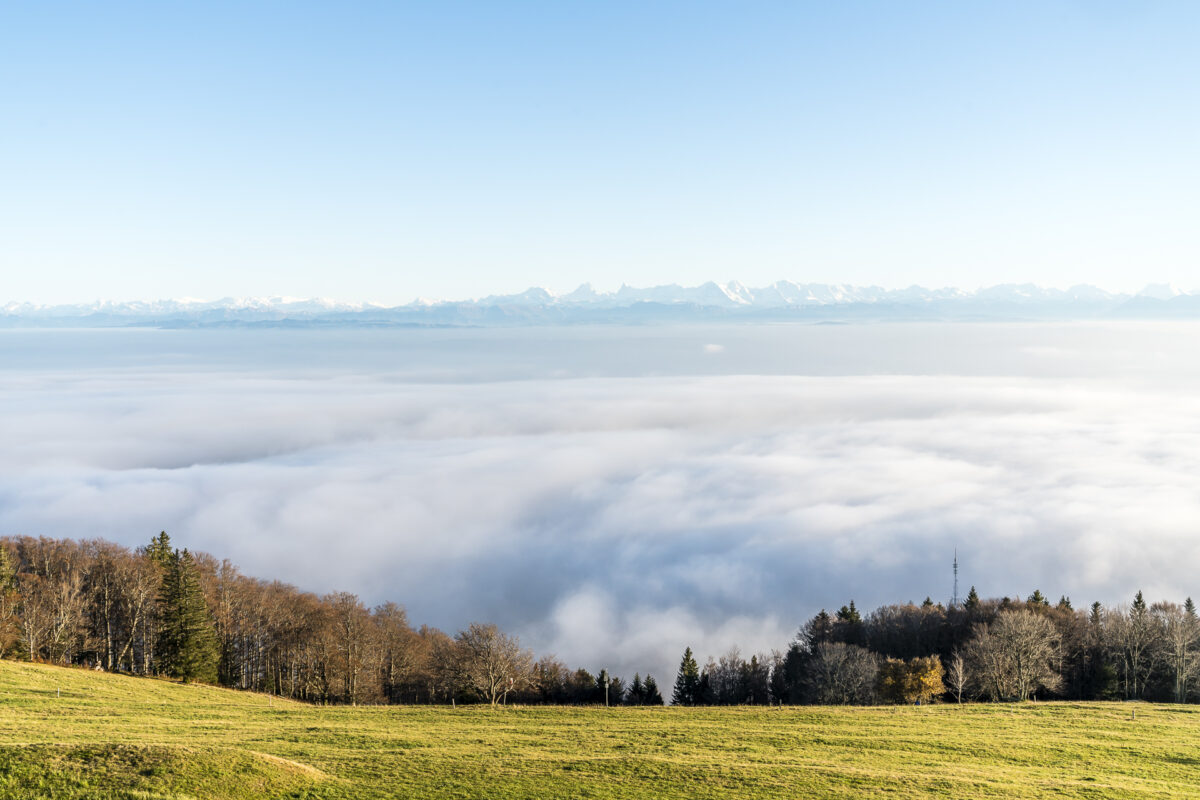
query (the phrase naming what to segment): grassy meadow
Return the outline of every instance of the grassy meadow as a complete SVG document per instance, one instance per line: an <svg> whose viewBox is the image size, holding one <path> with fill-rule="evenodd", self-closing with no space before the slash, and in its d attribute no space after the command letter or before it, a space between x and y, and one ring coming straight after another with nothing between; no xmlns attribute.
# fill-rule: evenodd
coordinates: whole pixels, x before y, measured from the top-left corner
<svg viewBox="0 0 1200 800"><path fill-rule="evenodd" d="M841 708L604 709L600 708L320 708L222 689L13 662L0 662L0 798L661 798L862 798L1175 798L1200 796L1200 708L1135 704L1110 703Z"/></svg>

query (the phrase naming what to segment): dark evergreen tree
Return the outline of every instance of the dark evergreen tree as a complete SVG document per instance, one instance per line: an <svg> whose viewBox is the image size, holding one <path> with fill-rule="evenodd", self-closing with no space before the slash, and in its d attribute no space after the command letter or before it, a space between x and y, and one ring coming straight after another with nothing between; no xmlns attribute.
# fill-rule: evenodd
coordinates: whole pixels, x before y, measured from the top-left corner
<svg viewBox="0 0 1200 800"><path fill-rule="evenodd" d="M1028 597L1027 602L1030 606L1041 608L1048 607L1049 603L1046 597L1039 590L1035 589L1033 593Z"/></svg>
<svg viewBox="0 0 1200 800"><path fill-rule="evenodd" d="M170 538L166 532L162 531L157 537L152 538L150 545L146 549L146 555L161 568L165 571L169 569L176 555L176 551L172 548Z"/></svg>
<svg viewBox="0 0 1200 800"><path fill-rule="evenodd" d="M1116 669L1110 659L1103 628L1104 612L1101 603L1097 601L1091 605L1087 621L1087 634L1085 642L1084 671L1080 695L1085 699L1098 700L1113 700L1119 697L1118 677Z"/></svg>
<svg viewBox="0 0 1200 800"><path fill-rule="evenodd" d="M691 650L688 646L683 655L674 688L672 699L673 705L692 706L698 703L700 695L700 670Z"/></svg>
<svg viewBox="0 0 1200 800"><path fill-rule="evenodd" d="M648 674L644 682L644 705L659 706L664 705L664 700L658 688L655 680L652 676Z"/></svg>
<svg viewBox="0 0 1200 800"><path fill-rule="evenodd" d="M781 703L799 704L803 702L806 690L808 668L814 651L821 642L814 640L812 636L812 628L819 615L797 634L797 638L790 645L783 659L781 669L783 675L781 680L782 690L777 697Z"/></svg>
<svg viewBox="0 0 1200 800"><path fill-rule="evenodd" d="M1085 698L1097 700L1119 700L1120 696L1117 671L1113 664L1100 658L1096 658L1088 663L1089 671L1086 676L1084 686Z"/></svg>
<svg viewBox="0 0 1200 800"><path fill-rule="evenodd" d="M860 614L856 609L854 601L852 599L848 606L843 606L837 613L837 620L853 624L861 623L862 619Z"/></svg>
<svg viewBox="0 0 1200 800"><path fill-rule="evenodd" d="M630 705L640 705L644 704L645 696L644 686L639 673L635 673L634 678L630 686L626 696L626 703Z"/></svg>
<svg viewBox="0 0 1200 800"><path fill-rule="evenodd" d="M216 680L219 655L218 641L200 585L197 569L190 553L186 550L174 552L164 578L161 598L162 614L159 649L159 657L165 672L186 682L193 680L212 682Z"/></svg>
<svg viewBox="0 0 1200 800"><path fill-rule="evenodd" d="M1142 591L1140 589L1136 595L1130 610L1131 616L1138 618L1144 618L1147 612L1147 605L1144 599Z"/></svg>
<svg viewBox="0 0 1200 800"><path fill-rule="evenodd" d="M771 692L770 685L770 670L768 664L759 660L757 655L753 655L750 660L742 665L742 683L743 697L741 702L753 705L765 705L770 703Z"/></svg>
<svg viewBox="0 0 1200 800"><path fill-rule="evenodd" d="M694 705L710 705L714 704L712 681L712 677L708 669L701 671L696 693Z"/></svg>
<svg viewBox="0 0 1200 800"><path fill-rule="evenodd" d="M981 602L975 587L971 585L965 604L966 610L973 612L980 608Z"/></svg>
<svg viewBox="0 0 1200 800"><path fill-rule="evenodd" d="M158 641L161 635L163 589L167 574L175 558L175 551L172 547L170 538L164 530L159 535L152 538L149 545L143 550L149 562L157 567L159 574L159 596L156 604L147 611L144 623L143 664L147 672L162 674L164 670L158 651Z"/></svg>
<svg viewBox="0 0 1200 800"><path fill-rule="evenodd" d="M856 607L852 599L848 606L844 606L836 612L836 618L837 640L847 643L856 644L864 644L863 620Z"/></svg>
<svg viewBox="0 0 1200 800"><path fill-rule="evenodd" d="M823 609L807 623L802 631L801 636L810 651L820 644L834 640L834 619Z"/></svg>
<svg viewBox="0 0 1200 800"><path fill-rule="evenodd" d="M1071 611L1073 608L1069 597L1063 594L1058 602L1057 609L1061 611Z"/></svg>
<svg viewBox="0 0 1200 800"><path fill-rule="evenodd" d="M610 676L606 669L602 669L596 679L594 695L596 704L621 705L625 692L624 683L620 677Z"/></svg>
<svg viewBox="0 0 1200 800"><path fill-rule="evenodd" d="M612 705L619 705L624 703L627 691L624 680L618 676L614 676L610 678L609 695L609 700Z"/></svg>
<svg viewBox="0 0 1200 800"><path fill-rule="evenodd" d="M788 700L789 693L787 684L786 661L786 656L777 650L772 652L770 663L770 680L769 687L771 704L781 704Z"/></svg>

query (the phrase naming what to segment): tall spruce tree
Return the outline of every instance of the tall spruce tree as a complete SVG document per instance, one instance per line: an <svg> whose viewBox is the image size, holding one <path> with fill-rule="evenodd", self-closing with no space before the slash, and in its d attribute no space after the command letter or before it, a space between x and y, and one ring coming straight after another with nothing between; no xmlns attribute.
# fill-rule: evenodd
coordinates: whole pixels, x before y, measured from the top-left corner
<svg viewBox="0 0 1200 800"><path fill-rule="evenodd" d="M1147 605L1144 599L1142 591L1140 589L1136 594L1134 601L1130 609L1130 615L1139 619L1144 618L1147 613Z"/></svg>
<svg viewBox="0 0 1200 800"><path fill-rule="evenodd" d="M972 585L969 590L965 606L971 612L977 611L982 604L975 587Z"/></svg>
<svg viewBox="0 0 1200 800"><path fill-rule="evenodd" d="M661 706L664 705L664 700L653 677L648 674L643 684L643 705Z"/></svg>
<svg viewBox="0 0 1200 800"><path fill-rule="evenodd" d="M162 531L158 536L153 538L145 550L147 557L165 571L169 568L177 553L172 547L170 538L166 532Z"/></svg>
<svg viewBox="0 0 1200 800"><path fill-rule="evenodd" d="M714 697L711 672L707 669L703 669L700 673L699 681L696 690L693 705L710 705L714 704ZM711 658L708 663L713 664Z"/></svg>
<svg viewBox="0 0 1200 800"><path fill-rule="evenodd" d="M834 640L835 628L834 619L824 608L808 622L802 632L803 636L808 647L812 649L820 644Z"/></svg>
<svg viewBox="0 0 1200 800"><path fill-rule="evenodd" d="M630 705L642 705L644 701L645 695L644 687L639 673L635 673L634 679L628 690L626 697L626 703Z"/></svg>
<svg viewBox="0 0 1200 800"><path fill-rule="evenodd" d="M848 606L841 607L836 613L836 621L834 625L838 640L846 643L860 645L864 643L864 634L862 618L852 599Z"/></svg>
<svg viewBox="0 0 1200 800"><path fill-rule="evenodd" d="M672 701L674 705L691 706L696 705L699 700L700 686L700 671L691 649L687 647L682 658L672 697Z"/></svg>
<svg viewBox="0 0 1200 800"><path fill-rule="evenodd" d="M167 573L175 557L175 553L169 535L162 530L142 551L149 562L157 568L159 576L158 599L148 611L143 621L143 635L142 668L146 673L163 674L164 670L160 658L158 649L163 611L163 591Z"/></svg>
<svg viewBox="0 0 1200 800"><path fill-rule="evenodd" d="M212 682L216 681L219 656L218 641L200 585L197 569L190 553L186 549L173 553L164 577L161 601L162 611L159 648L159 656L165 672L186 682L193 680Z"/></svg>

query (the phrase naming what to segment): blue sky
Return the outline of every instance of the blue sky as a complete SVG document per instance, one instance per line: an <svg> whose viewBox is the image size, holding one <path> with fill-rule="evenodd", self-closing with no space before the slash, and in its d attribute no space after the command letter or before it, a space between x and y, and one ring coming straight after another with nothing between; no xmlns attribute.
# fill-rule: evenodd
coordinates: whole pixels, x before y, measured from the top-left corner
<svg viewBox="0 0 1200 800"><path fill-rule="evenodd" d="M974 286L1012 281L1134 289L1154 279L1200 289L1200 4L1039 1L1028 3L195 3L9 3L0 12L0 300L60 301L285 293L404 303L416 296L467 297L543 285L556 289L737 279L753 285L777 280Z"/></svg>

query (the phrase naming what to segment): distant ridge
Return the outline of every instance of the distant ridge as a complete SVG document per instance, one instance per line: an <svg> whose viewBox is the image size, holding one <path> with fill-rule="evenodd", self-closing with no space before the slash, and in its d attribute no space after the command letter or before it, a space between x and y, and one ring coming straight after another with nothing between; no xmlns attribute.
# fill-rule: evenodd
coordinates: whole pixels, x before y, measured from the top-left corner
<svg viewBox="0 0 1200 800"><path fill-rule="evenodd" d="M520 293L457 301L421 299L397 306L316 298L274 297L225 298L213 301L186 298L151 301L99 301L83 304L49 305L15 302L0 305L0 325L8 327L91 327L136 326L199 327L245 325L302 326L478 326L568 324L617 324L727 320L793 321L986 320L1174 319L1200 318L1200 293L1183 292L1167 284L1151 284L1137 294L1112 293L1086 284L1058 290L1030 284L1002 284L971 291L950 287L936 289L914 286L900 289L783 281L754 289L735 281L687 287L674 284L640 288L623 285L616 292L598 292L588 283L562 295L537 286Z"/></svg>

